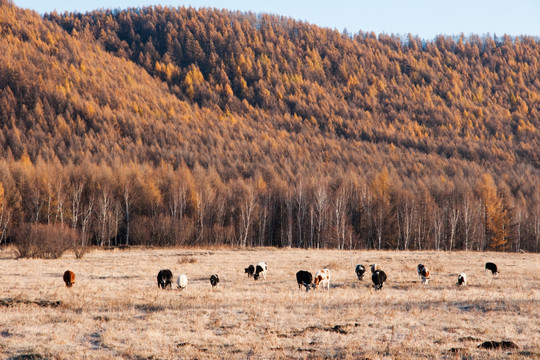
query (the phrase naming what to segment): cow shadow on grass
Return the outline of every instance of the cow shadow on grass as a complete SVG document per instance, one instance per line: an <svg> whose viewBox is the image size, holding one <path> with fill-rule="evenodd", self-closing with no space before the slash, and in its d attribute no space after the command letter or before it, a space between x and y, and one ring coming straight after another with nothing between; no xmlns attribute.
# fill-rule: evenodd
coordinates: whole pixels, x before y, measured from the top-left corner
<svg viewBox="0 0 540 360"><path fill-rule="evenodd" d="M467 291L467 289L472 289L485 288L485 284L469 284L466 286L461 287L457 286L456 282L452 281L446 281L442 282L438 281L431 281L427 284L420 283L422 282L418 280L416 281L405 281L389 284L386 286L389 288L400 291L406 291L422 289L426 290L439 291L451 289L453 288L460 291Z"/></svg>
<svg viewBox="0 0 540 360"><path fill-rule="evenodd" d="M208 282L210 285L210 279L211 275L210 275L202 277L202 276L190 278L188 276L188 280L191 282ZM225 282L224 278L221 277L223 276L219 276L220 283Z"/></svg>
<svg viewBox="0 0 540 360"><path fill-rule="evenodd" d="M85 274L84 276L89 279L94 280L111 280L116 279L120 280L133 279L143 279L147 276L129 275L91 275L93 274L87 275ZM42 277L48 277L55 278L62 277L63 272L49 272L47 273L41 273ZM14 276L27 277L27 274L5 274L7 275ZM76 277L78 274L76 272Z"/></svg>
<svg viewBox="0 0 540 360"><path fill-rule="evenodd" d="M373 287L371 281L366 281L364 280L362 281L339 282L330 283L330 288L333 289L361 289L369 288Z"/></svg>
<svg viewBox="0 0 540 360"><path fill-rule="evenodd" d="M137 279L143 279L147 278L146 276L130 275L88 275L87 277L92 280L118 280Z"/></svg>
<svg viewBox="0 0 540 360"><path fill-rule="evenodd" d="M514 313L518 313L522 306L530 306L530 300L520 300L509 302L498 300L483 300L461 301L436 300L438 301L421 300L417 301L408 301L395 305L403 307L408 311L412 309L424 310L441 308L442 307L455 308L462 312L481 313L489 313L498 312L505 313L509 312Z"/></svg>

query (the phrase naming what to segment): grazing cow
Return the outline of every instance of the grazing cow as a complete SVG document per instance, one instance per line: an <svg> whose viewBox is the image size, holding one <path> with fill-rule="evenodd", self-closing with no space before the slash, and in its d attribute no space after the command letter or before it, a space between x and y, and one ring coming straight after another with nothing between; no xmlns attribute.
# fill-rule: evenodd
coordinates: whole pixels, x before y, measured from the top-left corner
<svg viewBox="0 0 540 360"><path fill-rule="evenodd" d="M212 274L210 278L210 282L212 286L213 287L217 286L219 283L219 276L216 274Z"/></svg>
<svg viewBox="0 0 540 360"><path fill-rule="evenodd" d="M417 273L418 275L422 281L422 283L426 284L429 282L430 278L430 274L428 268L423 265L424 264L419 264L417 267Z"/></svg>
<svg viewBox="0 0 540 360"><path fill-rule="evenodd" d="M422 274L421 276L421 273L424 268L424 265L422 264L418 264L417 267L417 273L419 278L421 278Z"/></svg>
<svg viewBox="0 0 540 360"><path fill-rule="evenodd" d="M245 273L249 274L248 275L248 279L250 277L253 277L255 270L255 269L254 265L250 265L246 268L245 269Z"/></svg>
<svg viewBox="0 0 540 360"><path fill-rule="evenodd" d="M485 272L489 271L487 270L491 271L492 275L497 275L499 272L496 264L491 262L487 262L485 265Z"/></svg>
<svg viewBox="0 0 540 360"><path fill-rule="evenodd" d="M358 278L358 280L363 280L363 278L365 271L365 267L363 265L359 264L355 266L355 272Z"/></svg>
<svg viewBox="0 0 540 360"><path fill-rule="evenodd" d="M318 287L320 284L324 290L325 284L328 290L329 290L330 284L330 270L326 268L321 270L316 273L313 285L314 289L318 289Z"/></svg>
<svg viewBox="0 0 540 360"><path fill-rule="evenodd" d="M65 283L66 287L72 287L75 282L75 275L72 271L68 270L66 270L63 275L63 279Z"/></svg>
<svg viewBox="0 0 540 360"><path fill-rule="evenodd" d="M301 270L296 273L296 277L299 289L301 289L302 285L306 287L306 291L310 291L309 290L312 285L313 279L312 273L308 271Z"/></svg>
<svg viewBox="0 0 540 360"><path fill-rule="evenodd" d="M384 271L380 270L376 270L373 274L372 276L372 280L374 285L375 290L380 290L383 286L383 284L386 280L386 275Z"/></svg>
<svg viewBox="0 0 540 360"><path fill-rule="evenodd" d="M258 280L261 274L264 280L266 279L267 267L266 263L265 262L261 262L257 264L255 268L254 280Z"/></svg>
<svg viewBox="0 0 540 360"><path fill-rule="evenodd" d="M458 281L456 285L461 286L466 286L467 284L467 278L465 273L462 273L458 275Z"/></svg>
<svg viewBox="0 0 540 360"><path fill-rule="evenodd" d="M376 264L372 264L371 267L371 272L373 275L376 271L381 270L381 269L380 265L375 263Z"/></svg>
<svg viewBox="0 0 540 360"><path fill-rule="evenodd" d="M173 274L172 274L171 270L167 269L162 269L164 270L160 270L157 276L157 279L158 287L162 287L160 288L165 289L167 286L172 289Z"/></svg>
<svg viewBox="0 0 540 360"><path fill-rule="evenodd" d="M178 288L182 290L187 288L188 284L188 279L186 275L184 274L180 274L177 279L177 284Z"/></svg>

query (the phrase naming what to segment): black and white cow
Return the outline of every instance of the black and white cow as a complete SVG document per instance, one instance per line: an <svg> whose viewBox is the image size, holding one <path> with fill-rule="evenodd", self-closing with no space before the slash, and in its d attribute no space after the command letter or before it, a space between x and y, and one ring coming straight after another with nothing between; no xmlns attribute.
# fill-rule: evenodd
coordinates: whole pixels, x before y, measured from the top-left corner
<svg viewBox="0 0 540 360"><path fill-rule="evenodd" d="M160 270L157 276L157 279L158 287L162 287L160 288L165 289L167 286L172 289L172 283L173 275L170 269L164 269Z"/></svg>
<svg viewBox="0 0 540 360"><path fill-rule="evenodd" d="M249 279L249 277L253 277L255 270L255 269L254 265L250 264L246 269L245 267L245 273L247 273L248 277Z"/></svg>
<svg viewBox="0 0 540 360"><path fill-rule="evenodd" d="M458 275L458 281L456 285L461 286L466 286L467 284L467 277L465 273L462 273Z"/></svg>
<svg viewBox="0 0 540 360"><path fill-rule="evenodd" d="M382 270L376 270L372 275L372 279L374 286L375 290L380 290L383 286L383 284L386 280L386 275L384 271Z"/></svg>
<svg viewBox="0 0 540 360"><path fill-rule="evenodd" d="M255 272L253 276L255 281L256 280L257 280L261 277L261 275L264 280L266 279L267 267L266 263L265 262L261 262L257 264L255 268Z"/></svg>
<svg viewBox="0 0 540 360"><path fill-rule="evenodd" d="M492 275L496 275L500 273L499 272L496 264L492 262L487 262L485 265L485 272L489 271L487 270L491 271Z"/></svg>
<svg viewBox="0 0 540 360"><path fill-rule="evenodd" d="M308 271L301 270L296 273L296 277L299 289L303 286L305 286L307 292L312 287L313 277L312 273Z"/></svg>
<svg viewBox="0 0 540 360"><path fill-rule="evenodd" d="M375 263L376 264L371 264L371 273L374 274L377 270L381 270L381 266L379 264Z"/></svg>
<svg viewBox="0 0 540 360"><path fill-rule="evenodd" d="M363 265L359 264L355 266L355 272L358 278L358 280L363 280L363 278L365 271L365 267Z"/></svg>
<svg viewBox="0 0 540 360"><path fill-rule="evenodd" d="M426 284L429 282L430 278L430 273L427 267L426 267L422 264L418 264L417 269L417 273L422 282L422 283Z"/></svg>
<svg viewBox="0 0 540 360"><path fill-rule="evenodd" d="M219 283L219 276L216 274L212 274L210 278L210 282L212 286L213 287L217 286Z"/></svg>

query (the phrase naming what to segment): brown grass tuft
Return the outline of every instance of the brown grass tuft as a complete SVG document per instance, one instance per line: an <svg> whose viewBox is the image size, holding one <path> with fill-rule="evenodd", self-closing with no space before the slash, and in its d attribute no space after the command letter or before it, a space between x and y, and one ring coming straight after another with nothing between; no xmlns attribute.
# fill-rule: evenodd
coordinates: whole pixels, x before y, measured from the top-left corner
<svg viewBox="0 0 540 360"><path fill-rule="evenodd" d="M198 262L198 259L192 256L181 256L178 260L178 264L193 264Z"/></svg>

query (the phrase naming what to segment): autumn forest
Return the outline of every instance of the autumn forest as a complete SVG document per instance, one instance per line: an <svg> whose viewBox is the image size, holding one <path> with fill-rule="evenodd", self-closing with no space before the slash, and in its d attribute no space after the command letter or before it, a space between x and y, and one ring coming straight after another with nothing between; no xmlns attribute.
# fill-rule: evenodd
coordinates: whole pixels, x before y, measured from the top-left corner
<svg viewBox="0 0 540 360"><path fill-rule="evenodd" d="M81 256L87 246L153 245L158 246L262 246L353 249L540 251L540 39L530 36L441 36L427 41L414 36L342 32L279 16L205 9L158 7L42 15L16 7L10 0L0 0L0 245L14 244L22 257L54 257L69 249Z"/></svg>

